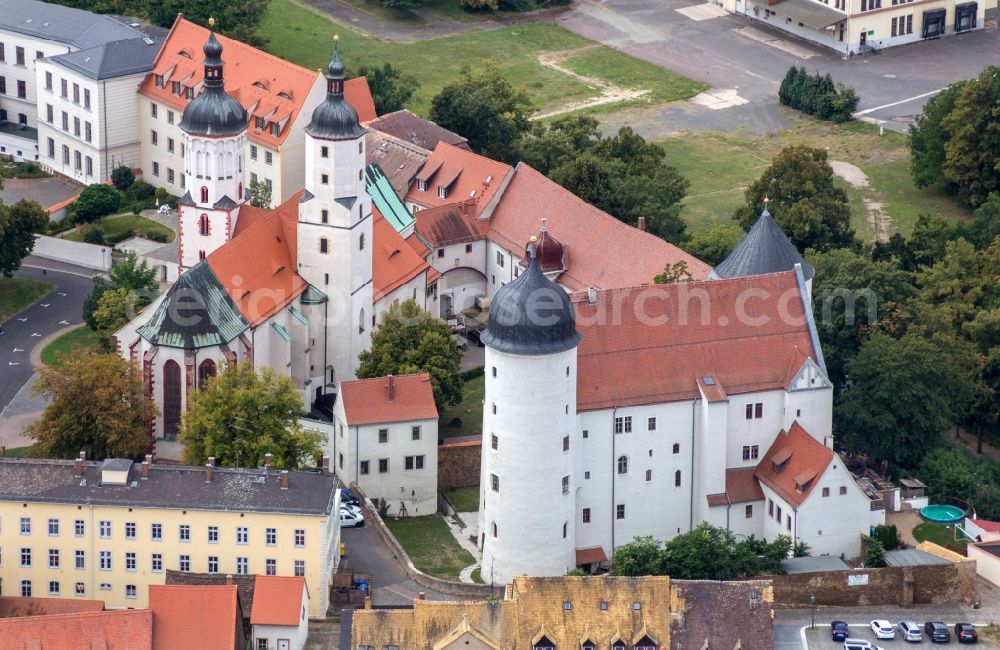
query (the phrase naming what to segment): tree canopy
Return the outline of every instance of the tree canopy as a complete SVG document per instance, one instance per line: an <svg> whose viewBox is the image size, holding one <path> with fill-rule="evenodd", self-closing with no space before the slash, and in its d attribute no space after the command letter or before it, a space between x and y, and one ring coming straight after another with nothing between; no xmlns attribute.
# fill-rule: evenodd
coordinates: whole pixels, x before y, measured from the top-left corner
<svg viewBox="0 0 1000 650"><path fill-rule="evenodd" d="M146 397L141 368L114 353L69 356L59 367L41 366L33 392L51 398L40 420L31 425L29 433L36 441L32 452L38 456L69 459L77 457L82 449L91 458L99 460L110 457L139 459L148 451L150 446L148 423L158 413L155 405Z"/></svg>
<svg viewBox="0 0 1000 650"><path fill-rule="evenodd" d="M206 386L190 393L188 411L183 415L180 437L185 446L184 461L189 464L200 465L213 455L218 465L234 467L258 467L263 463L265 454L272 453L275 468L293 470L317 457L322 451L320 434L301 429L297 419L304 409L300 392L292 380L268 367L256 369L249 363L223 366L217 377L209 379Z"/></svg>
<svg viewBox="0 0 1000 650"><path fill-rule="evenodd" d="M850 211L847 194L833 183L834 173L827 160L827 151L802 145L795 145L783 148L759 179L745 191L746 203L737 210L734 217L745 231L756 222L764 206L764 199L769 198L769 211L792 243L801 251L811 248L821 251L850 246L855 243L854 232L850 226Z"/></svg>
<svg viewBox="0 0 1000 650"><path fill-rule="evenodd" d="M445 405L458 403L462 397L462 385L459 366L461 354L447 324L440 319L431 317L411 299L394 305L383 315L378 327L372 334L371 347L360 353L360 365L356 373L358 378L369 378L425 372L429 374L436 404L439 410Z"/></svg>
<svg viewBox="0 0 1000 650"><path fill-rule="evenodd" d="M705 230L693 234L683 247L689 253L713 267L724 261L746 234L738 224L727 222L722 222L714 225Z"/></svg>
<svg viewBox="0 0 1000 650"><path fill-rule="evenodd" d="M89 222L114 212L120 208L122 200L122 193L112 185L100 184L93 184L84 188L72 206L73 218L79 222Z"/></svg>
<svg viewBox="0 0 1000 650"><path fill-rule="evenodd" d="M0 275L11 277L14 271L19 268L23 259L33 250L37 233L43 231L48 221L48 213L41 205L33 201L21 200L8 207L0 201Z"/></svg>
<svg viewBox="0 0 1000 650"><path fill-rule="evenodd" d="M91 329L107 337L134 317L137 312L150 303L157 294L159 285L156 270L150 267L145 260L140 260L134 251L129 251L122 260L114 264L109 272L109 281L95 276L92 290L83 303L82 314L85 324ZM97 310L102 307L102 300L105 293L112 290L120 290L121 294L105 303L100 318L96 316ZM105 339L106 344L111 339Z"/></svg>
<svg viewBox="0 0 1000 650"><path fill-rule="evenodd" d="M361 66L357 72L357 76L364 76L371 92L377 115L383 115L403 109L416 89L418 84L411 78L404 76L401 71L390 63L386 62L380 65Z"/></svg>

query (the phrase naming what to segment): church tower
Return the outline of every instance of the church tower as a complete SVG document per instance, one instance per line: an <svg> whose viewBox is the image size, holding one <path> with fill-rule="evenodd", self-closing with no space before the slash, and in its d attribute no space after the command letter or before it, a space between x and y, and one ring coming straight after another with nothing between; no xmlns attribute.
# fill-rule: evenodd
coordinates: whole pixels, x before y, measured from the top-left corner
<svg viewBox="0 0 1000 650"><path fill-rule="evenodd" d="M247 113L238 101L225 92L224 85L222 47L214 35L214 18L209 21L213 30L204 46L204 90L185 108L179 126L183 134L184 170L186 193L179 203L179 263L182 271L194 265L231 239L241 206L244 202L244 153L246 145Z"/></svg>
<svg viewBox="0 0 1000 650"><path fill-rule="evenodd" d="M315 109L305 131L305 191L300 203L297 243L299 275L327 296L326 344L327 379L330 383L354 378L360 352L369 346L372 326L373 299L372 278L372 208L365 184L365 129L360 125L357 111L344 100L345 71L335 42L333 58L327 69L327 97Z"/></svg>
<svg viewBox="0 0 1000 650"><path fill-rule="evenodd" d="M574 309L565 291L545 276L537 258L535 236L527 249L527 268L520 276L497 291L490 307L490 325L482 337L485 348L485 394L481 466L480 545L482 552L482 579L502 585L523 572L535 576L559 576L576 567L574 517L577 487L574 474L576 447L572 440L576 424L577 347L581 337L576 331Z"/></svg>

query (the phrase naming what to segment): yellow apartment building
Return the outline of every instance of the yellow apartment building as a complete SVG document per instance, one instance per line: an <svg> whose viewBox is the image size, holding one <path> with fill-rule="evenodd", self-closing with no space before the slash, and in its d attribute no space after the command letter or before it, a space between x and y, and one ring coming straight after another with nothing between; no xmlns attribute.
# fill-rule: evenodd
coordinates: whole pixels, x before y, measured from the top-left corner
<svg viewBox="0 0 1000 650"><path fill-rule="evenodd" d="M104 600L108 608L146 608L149 584L164 584L166 569L204 573L304 576L310 593L310 617L324 617L327 611L331 578L339 562L339 485L334 477L321 473L280 472L271 468L241 469L154 464L148 455L145 462L117 459L96 462L41 459L0 459L0 595L54 597Z"/></svg>

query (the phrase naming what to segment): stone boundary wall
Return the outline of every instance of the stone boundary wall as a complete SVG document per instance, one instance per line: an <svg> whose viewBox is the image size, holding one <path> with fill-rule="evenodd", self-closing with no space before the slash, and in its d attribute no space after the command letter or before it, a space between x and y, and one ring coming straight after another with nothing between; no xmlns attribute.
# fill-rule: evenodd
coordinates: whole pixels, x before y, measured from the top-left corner
<svg viewBox="0 0 1000 650"><path fill-rule="evenodd" d="M852 606L889 605L905 607L920 604L959 604L970 605L979 599L975 585L976 563L968 560L944 565L930 565L837 571L768 576L773 581L775 606L806 607L811 605L811 596L815 595L817 606Z"/></svg>
<svg viewBox="0 0 1000 650"><path fill-rule="evenodd" d="M112 265L112 246L98 245L70 241L38 234L31 254L40 257L68 263L101 271L108 271Z"/></svg>
<svg viewBox="0 0 1000 650"><path fill-rule="evenodd" d="M438 485L440 489L448 489L479 485L480 481L481 453L482 444L481 440L442 444L438 446Z"/></svg>
<svg viewBox="0 0 1000 650"><path fill-rule="evenodd" d="M437 578L424 573L415 567L405 551L388 529L376 510L371 507L364 492L358 488L356 483L351 483L350 491L358 496L365 514L366 525L372 525L388 546L394 557L409 577L419 585L435 592L463 598L482 599L494 598L499 599L503 598L506 586L500 585L491 588L489 585L457 582Z"/></svg>

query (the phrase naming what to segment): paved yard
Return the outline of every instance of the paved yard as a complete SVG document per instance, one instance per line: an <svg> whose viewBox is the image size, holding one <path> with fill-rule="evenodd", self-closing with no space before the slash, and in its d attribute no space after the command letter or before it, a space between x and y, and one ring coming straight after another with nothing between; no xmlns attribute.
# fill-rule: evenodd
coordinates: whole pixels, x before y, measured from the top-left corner
<svg viewBox="0 0 1000 650"><path fill-rule="evenodd" d="M0 200L9 205L22 199L35 200L45 208L69 199L79 193L80 188L54 177L49 178L29 179L2 179L3 187L0 191Z"/></svg>

